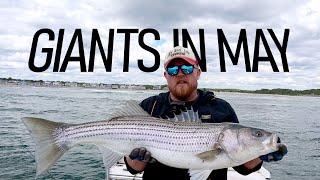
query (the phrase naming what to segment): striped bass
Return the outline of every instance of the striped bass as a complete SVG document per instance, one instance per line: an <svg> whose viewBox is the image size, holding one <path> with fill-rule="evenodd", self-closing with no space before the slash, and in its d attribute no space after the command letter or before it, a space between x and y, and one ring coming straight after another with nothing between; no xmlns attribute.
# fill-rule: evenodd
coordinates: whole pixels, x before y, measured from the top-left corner
<svg viewBox="0 0 320 180"><path fill-rule="evenodd" d="M35 153L37 176L48 170L64 153L77 144L92 144L97 145L103 156L103 160L106 170L106 178L108 178L108 170L112 166L125 155L129 155L134 148L145 147L157 161L172 167L190 169L191 179L199 179L199 177L206 179L212 170L236 166L240 165L253 159L271 152L277 151L280 146L286 146L277 142L279 136L261 129L247 127L233 123L203 123L199 120L198 113L191 109L178 115L171 119L164 119L152 117L146 112L136 103L129 101L127 105L114 115L112 119L101 121L91 122L80 124L69 124L50 121L44 119L29 117L22 118L24 123L31 134L36 144ZM205 175L198 175L205 171Z"/></svg>

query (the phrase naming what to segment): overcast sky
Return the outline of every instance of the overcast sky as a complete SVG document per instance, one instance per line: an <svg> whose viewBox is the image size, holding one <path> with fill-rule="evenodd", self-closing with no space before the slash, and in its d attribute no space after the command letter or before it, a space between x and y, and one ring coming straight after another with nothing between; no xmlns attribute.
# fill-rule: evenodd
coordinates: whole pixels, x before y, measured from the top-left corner
<svg viewBox="0 0 320 180"><path fill-rule="evenodd" d="M202 28L205 32L207 71L203 73L199 82L200 87L221 88L257 89L266 88L282 88L301 89L320 88L320 14L319 10L320 1L281 0L259 1L239 0L211 1L207 0L193 1L175 1L171 0L153 1L108 1L104 0L96 1L46 1L38 0L23 1L1 0L0 5L0 77L7 78L54 80L86 82L143 84L165 84L166 82L163 76L163 59L167 51L173 47L173 28L187 28L199 52L199 42L198 29ZM154 56L140 47L137 39L139 35L133 34L131 38L129 73L122 72L123 65L124 35L115 33L112 72L106 72L99 53L96 53L94 73L81 73L79 62L69 62L65 73L53 72L53 59L50 68L44 72L38 73L32 72L28 67L32 39L36 31L43 28L51 28L55 33L55 41L49 43L46 35L40 38L34 63L39 66L45 62L45 56L40 49L44 47L52 47L55 51L59 29L65 29L61 60L63 60L75 29L80 28L82 32L87 68L89 59L91 35L92 29L98 28L106 54L108 45L108 29L135 28L141 30L147 28L153 28L159 31L161 40L156 41L152 35L147 35L145 39L146 43L155 48L160 54L162 62L159 69L152 73L142 72L137 66L137 59L143 59L146 66L151 66L154 61ZM245 72L243 53L241 52L238 66L233 66L228 55L226 54L226 72L220 72L217 32L218 27L223 30L233 51L235 51L240 29L246 29L248 40L250 59L252 65L256 29L262 28L280 71L274 73L269 62L259 62L259 72ZM287 50L287 56L290 72L283 72L281 56L267 30L269 28L273 29L281 44L283 39L284 29L289 28L290 32ZM264 46L260 44L260 55L265 56ZM71 55L77 56L78 52L76 47Z"/></svg>

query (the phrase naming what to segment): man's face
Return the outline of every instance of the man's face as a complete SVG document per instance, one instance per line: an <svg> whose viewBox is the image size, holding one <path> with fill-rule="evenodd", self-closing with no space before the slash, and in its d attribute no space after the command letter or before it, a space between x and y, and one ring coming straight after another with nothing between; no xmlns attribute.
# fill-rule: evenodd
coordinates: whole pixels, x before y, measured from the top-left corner
<svg viewBox="0 0 320 180"><path fill-rule="evenodd" d="M182 101L187 101L191 94L197 90L197 80L199 79L201 72L199 68L195 68L192 74L185 75L180 69L178 74L174 76L169 75L167 72L164 72L164 75L167 81L168 87L170 92L178 99ZM172 62L170 62L169 66L176 65L180 66L185 64L188 65L188 63L181 59L175 59L177 60L172 60ZM199 66L195 65L193 66L197 67Z"/></svg>

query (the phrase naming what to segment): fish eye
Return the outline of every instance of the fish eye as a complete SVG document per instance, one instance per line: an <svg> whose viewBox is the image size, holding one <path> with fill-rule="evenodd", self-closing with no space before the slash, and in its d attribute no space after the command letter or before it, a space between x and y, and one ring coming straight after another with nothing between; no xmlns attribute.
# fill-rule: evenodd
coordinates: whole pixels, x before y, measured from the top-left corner
<svg viewBox="0 0 320 180"><path fill-rule="evenodd" d="M258 130L257 131L256 130L254 135L257 137L262 137L263 135L262 131Z"/></svg>

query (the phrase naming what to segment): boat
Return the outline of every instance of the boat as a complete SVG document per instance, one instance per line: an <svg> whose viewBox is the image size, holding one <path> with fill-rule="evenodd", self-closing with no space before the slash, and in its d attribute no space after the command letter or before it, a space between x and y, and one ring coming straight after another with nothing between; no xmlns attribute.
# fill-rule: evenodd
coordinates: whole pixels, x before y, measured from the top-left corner
<svg viewBox="0 0 320 180"><path fill-rule="evenodd" d="M109 174L110 180L142 180L143 173L140 173L133 175L128 171L125 164L123 160L122 160L110 168ZM269 180L271 177L271 175L269 171L263 167L262 166L259 170L248 175L242 175L237 172L232 168L228 168L227 177L228 180Z"/></svg>

